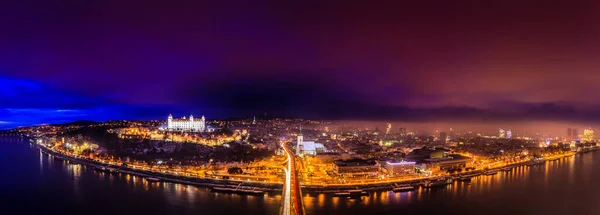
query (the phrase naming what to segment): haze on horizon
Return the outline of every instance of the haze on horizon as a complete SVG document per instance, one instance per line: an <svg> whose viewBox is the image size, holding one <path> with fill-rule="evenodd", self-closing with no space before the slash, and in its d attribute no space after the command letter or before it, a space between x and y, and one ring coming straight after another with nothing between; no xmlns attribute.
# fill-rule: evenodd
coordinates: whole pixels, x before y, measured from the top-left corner
<svg viewBox="0 0 600 215"><path fill-rule="evenodd" d="M600 49L600 27L597 23L600 2L555 1L529 2L510 1L453 1L417 2L387 1L377 5L363 5L361 1L301 2L220 2L159 3L148 1L54 1L14 2L0 7L1 26L6 30L0 36L0 121L0 128L46 123L60 123L83 119L102 121L114 119L162 119L167 115L203 114L210 118L261 115L266 109L272 116L294 116L317 119L368 121L399 121L436 127L436 123L478 126L490 131L502 127L531 131L539 129L562 134L567 126L583 128L600 124L600 102L592 93L600 91Z"/></svg>

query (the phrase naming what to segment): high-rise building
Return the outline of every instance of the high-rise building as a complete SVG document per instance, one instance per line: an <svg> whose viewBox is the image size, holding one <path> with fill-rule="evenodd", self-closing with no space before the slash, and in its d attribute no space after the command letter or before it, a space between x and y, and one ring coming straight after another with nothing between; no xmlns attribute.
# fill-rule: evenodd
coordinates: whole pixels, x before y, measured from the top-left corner
<svg viewBox="0 0 600 215"><path fill-rule="evenodd" d="M499 129L499 138L506 138L506 131L504 129L500 128Z"/></svg>
<svg viewBox="0 0 600 215"><path fill-rule="evenodd" d="M509 128L507 131L506 129L506 138L511 139L512 137L512 132Z"/></svg>
<svg viewBox="0 0 600 215"><path fill-rule="evenodd" d="M446 132L440 132L439 139L441 142L445 144L447 139L447 135Z"/></svg>
<svg viewBox="0 0 600 215"><path fill-rule="evenodd" d="M578 133L577 129L575 128L573 128L572 131L572 135L571 135L573 140L579 140Z"/></svg>
<svg viewBox="0 0 600 215"><path fill-rule="evenodd" d="M592 128L587 128L589 129L584 129L584 132L582 140L586 142L593 142L595 138L594 131Z"/></svg>
<svg viewBox="0 0 600 215"><path fill-rule="evenodd" d="M399 128L399 134L402 136L406 136L407 132L406 134L406 128Z"/></svg>
<svg viewBox="0 0 600 215"><path fill-rule="evenodd" d="M573 139L572 132L572 128L568 128L567 131L567 135L566 137L567 141L572 141Z"/></svg>
<svg viewBox="0 0 600 215"><path fill-rule="evenodd" d="M386 130L386 135L389 135L391 131L392 126L391 123L387 123Z"/></svg>
<svg viewBox="0 0 600 215"><path fill-rule="evenodd" d="M449 131L448 135L448 139L452 140L452 139L456 138L455 132L454 132L453 128L450 128Z"/></svg>

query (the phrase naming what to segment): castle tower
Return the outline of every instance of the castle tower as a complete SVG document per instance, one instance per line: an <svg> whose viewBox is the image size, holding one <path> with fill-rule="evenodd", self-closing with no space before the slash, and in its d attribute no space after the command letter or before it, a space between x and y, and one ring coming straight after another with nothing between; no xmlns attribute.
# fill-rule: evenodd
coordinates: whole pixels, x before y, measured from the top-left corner
<svg viewBox="0 0 600 215"><path fill-rule="evenodd" d="M194 120L194 118L192 114L191 114L189 118L189 120L193 122Z"/></svg>
<svg viewBox="0 0 600 215"><path fill-rule="evenodd" d="M173 126L172 125L173 116L170 114L168 116L167 122L167 126L168 130L171 130Z"/></svg>
<svg viewBox="0 0 600 215"><path fill-rule="evenodd" d="M201 117L201 124L200 131L202 132L206 131L206 126L205 117L203 114Z"/></svg>
<svg viewBox="0 0 600 215"><path fill-rule="evenodd" d="M299 155L303 154L302 153L303 145L303 137L301 124L300 123L299 132L297 138L296 154Z"/></svg>

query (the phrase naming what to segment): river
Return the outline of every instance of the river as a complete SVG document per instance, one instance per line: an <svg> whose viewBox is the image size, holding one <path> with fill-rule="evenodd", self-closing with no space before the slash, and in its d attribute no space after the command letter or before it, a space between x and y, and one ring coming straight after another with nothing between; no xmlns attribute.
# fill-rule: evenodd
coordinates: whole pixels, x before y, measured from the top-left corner
<svg viewBox="0 0 600 215"><path fill-rule="evenodd" d="M141 178L124 174L113 174L97 172L93 168L80 165L72 165L52 159L25 141L13 138L0 138L0 210L7 214L179 214L278 214L281 196L272 194L261 197L230 194L211 193L207 188L163 182L159 183L149 183ZM430 190L419 190L407 193L377 192L358 200L333 197L324 194L304 196L306 214L342 214L346 215L363 214L489 214L544 214L600 214L600 172L600 150L532 167L518 167L511 172L490 176L481 176L473 179L470 185L458 182L444 189Z"/></svg>

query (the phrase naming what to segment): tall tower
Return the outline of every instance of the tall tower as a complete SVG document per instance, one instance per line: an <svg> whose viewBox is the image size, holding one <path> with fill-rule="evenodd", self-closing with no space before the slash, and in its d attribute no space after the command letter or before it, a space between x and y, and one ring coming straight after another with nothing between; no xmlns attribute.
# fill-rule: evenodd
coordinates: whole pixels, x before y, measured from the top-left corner
<svg viewBox="0 0 600 215"><path fill-rule="evenodd" d="M191 114L189 118L190 119L188 120L193 122L194 120L194 118L192 114Z"/></svg>
<svg viewBox="0 0 600 215"><path fill-rule="evenodd" d="M587 142L593 142L595 138L594 131L592 128L587 128L589 129L584 129L584 135L583 140Z"/></svg>
<svg viewBox="0 0 600 215"><path fill-rule="evenodd" d="M256 124L256 117L254 115L253 119L252 124Z"/></svg>
<svg viewBox="0 0 600 215"><path fill-rule="evenodd" d="M168 116L167 122L167 126L168 130L171 130L172 128L172 123L173 117L170 113Z"/></svg>
<svg viewBox="0 0 600 215"><path fill-rule="evenodd" d="M500 128L499 129L499 138L506 138L506 133L504 129Z"/></svg>
<svg viewBox="0 0 600 215"><path fill-rule="evenodd" d="M299 155L301 155L303 146L303 137L301 123L299 127L299 132L297 138L296 154Z"/></svg>
<svg viewBox="0 0 600 215"><path fill-rule="evenodd" d="M446 144L447 142L446 143L447 137L447 133L445 132L440 132L439 136L439 140L441 143Z"/></svg>
<svg viewBox="0 0 600 215"><path fill-rule="evenodd" d="M386 135L389 135L392 127L391 123L387 123L386 128Z"/></svg>

